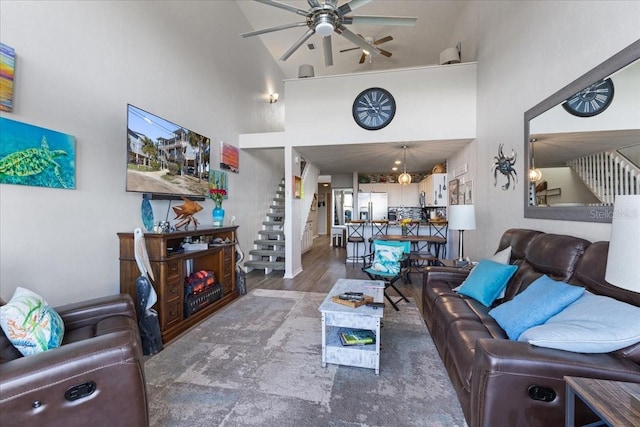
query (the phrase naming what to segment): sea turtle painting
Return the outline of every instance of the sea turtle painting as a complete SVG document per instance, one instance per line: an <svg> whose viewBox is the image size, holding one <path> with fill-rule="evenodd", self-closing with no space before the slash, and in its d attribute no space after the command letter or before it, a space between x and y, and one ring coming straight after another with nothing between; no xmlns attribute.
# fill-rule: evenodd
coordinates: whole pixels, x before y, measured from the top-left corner
<svg viewBox="0 0 640 427"><path fill-rule="evenodd" d="M50 150L45 136L43 136L40 148L29 148L11 153L0 159L0 176L4 175L18 177L24 177L37 175L53 168L53 173L63 188L68 188L61 175L61 166L54 160L63 156L67 156L67 152L63 150Z"/></svg>

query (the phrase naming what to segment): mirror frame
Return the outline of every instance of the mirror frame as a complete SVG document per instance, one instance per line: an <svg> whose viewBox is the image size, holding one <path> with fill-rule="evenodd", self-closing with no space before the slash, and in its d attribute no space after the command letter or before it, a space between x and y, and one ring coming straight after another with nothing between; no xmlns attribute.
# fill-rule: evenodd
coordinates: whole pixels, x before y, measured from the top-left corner
<svg viewBox="0 0 640 427"><path fill-rule="evenodd" d="M576 93L592 84L609 76L640 58L640 40L638 40L544 100L524 113L524 159L526 184L524 186L524 218L531 218L604 223L611 223L613 215L613 206L606 206L538 207L529 205L529 190L528 171L530 163L530 121L550 109L560 104Z"/></svg>

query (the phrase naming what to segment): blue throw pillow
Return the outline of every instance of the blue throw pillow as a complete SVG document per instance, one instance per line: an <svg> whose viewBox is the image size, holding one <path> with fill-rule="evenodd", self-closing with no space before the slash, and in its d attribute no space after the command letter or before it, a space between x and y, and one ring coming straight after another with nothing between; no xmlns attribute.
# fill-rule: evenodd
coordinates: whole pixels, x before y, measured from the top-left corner
<svg viewBox="0 0 640 427"><path fill-rule="evenodd" d="M518 340L528 342L533 345L584 353L605 353L621 349L640 342L640 308L632 305L609 297L598 295L585 291L582 296L543 324L528 329L521 334Z"/></svg>
<svg viewBox="0 0 640 427"><path fill-rule="evenodd" d="M488 312L498 323L512 340L517 340L524 331L534 326L542 324L582 296L585 288L570 285L564 282L554 280L545 275L536 280L512 300L504 303Z"/></svg>
<svg viewBox="0 0 640 427"><path fill-rule="evenodd" d="M517 270L517 266L513 265L506 265L485 259L482 259L479 263L470 273L462 284L457 290L460 294L465 295L474 299L486 306L490 306L506 286L509 280Z"/></svg>

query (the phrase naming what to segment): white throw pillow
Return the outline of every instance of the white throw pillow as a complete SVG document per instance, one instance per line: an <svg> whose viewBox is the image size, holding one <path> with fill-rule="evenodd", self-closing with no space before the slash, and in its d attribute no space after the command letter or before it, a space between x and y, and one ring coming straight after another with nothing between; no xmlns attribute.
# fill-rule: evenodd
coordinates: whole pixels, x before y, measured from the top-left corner
<svg viewBox="0 0 640 427"><path fill-rule="evenodd" d="M58 313L39 295L29 290L18 287L9 302L0 308L0 325L9 340L25 357L54 348L59 347L62 341L64 332L64 324Z"/></svg>
<svg viewBox="0 0 640 427"><path fill-rule="evenodd" d="M528 342L533 345L583 353L606 353L627 347L636 343L640 342L640 308L612 298L585 292L582 296L559 313L547 320L544 324L533 327L523 332L517 340Z"/></svg>
<svg viewBox="0 0 640 427"><path fill-rule="evenodd" d="M495 262L503 264L510 264L510 259L512 250L511 246L510 246L506 248L499 252L498 252L488 259Z"/></svg>

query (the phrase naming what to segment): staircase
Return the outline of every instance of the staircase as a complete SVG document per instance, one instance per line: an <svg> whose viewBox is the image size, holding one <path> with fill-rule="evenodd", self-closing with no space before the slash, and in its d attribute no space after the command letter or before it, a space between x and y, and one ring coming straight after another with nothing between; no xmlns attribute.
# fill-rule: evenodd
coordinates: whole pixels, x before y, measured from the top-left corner
<svg viewBox="0 0 640 427"><path fill-rule="evenodd" d="M640 194L640 169L617 151L608 151L572 160L568 164L576 173L584 183L599 200L605 204L613 204L616 195Z"/></svg>
<svg viewBox="0 0 640 427"><path fill-rule="evenodd" d="M244 262L244 266L253 269L264 269L266 275L275 270L285 270L285 238L283 228L284 226L285 204L285 184L283 179L280 184L272 203L269 207L269 212L266 213L266 220L262 222L263 229L258 232L258 239L254 241L254 249L249 252L250 260Z"/></svg>

